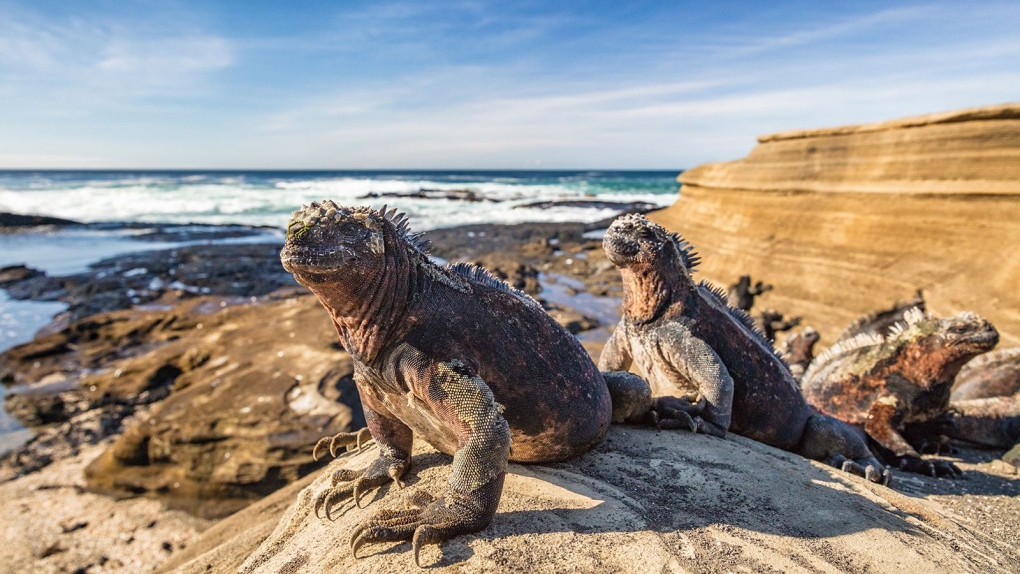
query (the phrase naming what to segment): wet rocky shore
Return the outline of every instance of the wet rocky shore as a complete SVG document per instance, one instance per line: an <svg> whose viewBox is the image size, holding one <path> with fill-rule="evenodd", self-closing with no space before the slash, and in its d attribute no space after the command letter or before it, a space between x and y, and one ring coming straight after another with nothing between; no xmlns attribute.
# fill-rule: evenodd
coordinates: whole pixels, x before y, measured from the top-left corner
<svg viewBox="0 0 1020 574"><path fill-rule="evenodd" d="M29 441L0 456L0 499L39 492L56 473L80 473L46 494L77 501L100 495L102 512L116 512L117 500L137 506L139 498L158 501L121 528L132 532L165 515L180 527L161 535L171 541L152 541L149 567L186 547L190 539L216 521L322 468L329 461L313 461L310 448L320 436L362 427L364 422L352 377L353 366L316 299L279 266L279 239L234 244L228 240L260 237L266 230L240 227L147 226L131 240L181 244L170 248L132 252L98 261L81 274L51 275L21 264L0 268L0 286L14 299L63 302L68 306L31 341L0 353L0 378L7 389L5 410L34 433ZM618 318L622 289L618 272L606 258L601 245L603 222L465 226L428 231L436 260L475 262L535 298L596 357ZM1015 497L1020 491L1015 469L987 451L962 450L968 480L948 481L912 476L895 486L912 496L935 495L941 503L1016 543ZM123 553L86 535L101 521L88 517L62 526L40 515L49 542L11 559L59 570L115 571L127 568ZM125 541L113 538L105 544L120 547ZM20 520L33 515L26 508ZM42 222L49 226L74 223Z"/></svg>

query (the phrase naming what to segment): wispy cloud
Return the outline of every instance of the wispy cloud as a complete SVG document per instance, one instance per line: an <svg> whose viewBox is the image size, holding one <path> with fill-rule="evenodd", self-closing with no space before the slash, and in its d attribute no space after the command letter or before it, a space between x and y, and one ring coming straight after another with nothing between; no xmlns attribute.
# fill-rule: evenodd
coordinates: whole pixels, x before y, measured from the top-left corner
<svg viewBox="0 0 1020 574"><path fill-rule="evenodd" d="M12 90L33 98L86 98L79 105L91 101L128 98L156 94L167 95L170 88L186 92L199 86L209 73L229 67L236 61L229 39L163 23L123 21L110 17L74 18L52 21L26 10L5 10L0 16L0 75Z"/></svg>

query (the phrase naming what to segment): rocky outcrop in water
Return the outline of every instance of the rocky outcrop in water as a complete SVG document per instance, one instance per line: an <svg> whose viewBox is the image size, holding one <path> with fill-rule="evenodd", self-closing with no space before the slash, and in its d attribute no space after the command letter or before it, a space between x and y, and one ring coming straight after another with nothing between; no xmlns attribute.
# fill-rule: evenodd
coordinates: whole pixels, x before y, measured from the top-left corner
<svg viewBox="0 0 1020 574"><path fill-rule="evenodd" d="M851 319L923 289L931 312L945 316L969 309L989 318L1001 332L1004 345L1020 344L1020 251L1010 247L1020 245L1020 104L1007 104L857 126L778 133L759 138L759 145L742 160L702 165L681 174L682 192L676 204L649 217L685 235L705 257L700 272L722 286L747 272L776 287L763 296L763 304L803 318L831 342Z"/></svg>

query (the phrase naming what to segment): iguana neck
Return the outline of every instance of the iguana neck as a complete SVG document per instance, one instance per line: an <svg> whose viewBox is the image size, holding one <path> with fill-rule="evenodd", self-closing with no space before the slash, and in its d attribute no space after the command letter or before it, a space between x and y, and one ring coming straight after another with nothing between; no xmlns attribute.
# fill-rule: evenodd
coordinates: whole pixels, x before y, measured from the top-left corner
<svg viewBox="0 0 1020 574"><path fill-rule="evenodd" d="M348 352L356 359L366 364L370 363L395 339L394 334L405 325L404 317L425 286L425 274L415 256L403 248L387 248L382 265L359 274L350 274L335 282L309 286L330 314L341 341Z"/></svg>
<svg viewBox="0 0 1020 574"><path fill-rule="evenodd" d="M622 268L621 272L624 288L623 309L624 317L632 323L643 324L653 321L662 315L666 309L682 303L693 288L685 278L670 274L663 274L652 268L637 269L631 268Z"/></svg>

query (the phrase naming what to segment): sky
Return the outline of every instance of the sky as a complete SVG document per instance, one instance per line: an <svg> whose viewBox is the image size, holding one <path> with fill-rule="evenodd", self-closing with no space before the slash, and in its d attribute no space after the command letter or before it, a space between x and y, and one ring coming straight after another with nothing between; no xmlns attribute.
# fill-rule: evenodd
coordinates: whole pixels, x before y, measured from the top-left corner
<svg viewBox="0 0 1020 574"><path fill-rule="evenodd" d="M684 169L704 162L737 159L751 150L758 135L793 129L869 122L967 107L1020 101L1020 2L783 2L709 2L355 1L91 1L0 1L0 168L476 169Z"/></svg>

